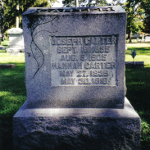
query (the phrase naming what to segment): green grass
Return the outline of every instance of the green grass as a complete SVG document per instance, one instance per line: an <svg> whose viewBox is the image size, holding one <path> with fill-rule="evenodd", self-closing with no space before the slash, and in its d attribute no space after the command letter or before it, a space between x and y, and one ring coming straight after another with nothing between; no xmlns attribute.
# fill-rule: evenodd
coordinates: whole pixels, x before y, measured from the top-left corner
<svg viewBox="0 0 150 150"><path fill-rule="evenodd" d="M9 39L5 39L7 40L1 41L1 43L4 47L5 45L5 49L7 47L9 43Z"/></svg>
<svg viewBox="0 0 150 150"><path fill-rule="evenodd" d="M26 99L26 91L24 81L24 72L25 68L24 55L23 53L17 56L12 56L8 53L0 53L0 64L15 64L15 68L11 69L0 69L0 137L3 137L0 139L1 141L1 145L0 149L5 150L11 150L12 148L12 120L13 116L16 112L22 105Z"/></svg>
<svg viewBox="0 0 150 150"><path fill-rule="evenodd" d="M150 149L150 91L149 93L150 85L150 45L149 43L145 44L140 44L134 43L136 44L127 44L128 50L126 50L126 56L125 60L128 61L133 61L133 59L131 55L131 50L135 50L136 52L136 56L134 60L135 61L144 61L144 68L140 69L126 69L126 80L127 92L126 96L129 100L139 115L140 115L142 124L141 141L141 148L142 150L146 150Z"/></svg>
<svg viewBox="0 0 150 150"><path fill-rule="evenodd" d="M12 148L12 120L13 116L22 105L26 99L26 91L24 81L24 71L25 67L24 60L24 54L22 53L18 56L12 56L4 51L0 54L0 64L14 64L17 66L13 69L7 69L1 70L0 68L0 131L1 135L0 135L2 143L2 147L0 147L1 150L11 150ZM143 69L126 69L126 80L127 92L126 96L129 100L137 112L140 116L142 121L141 144L141 150L146 150L150 149L150 91L149 93L150 87L150 44L148 43L144 44L140 44L134 43L136 44L127 44L128 48L128 50L126 50L126 56L125 60L128 61L133 61L132 57L131 56L131 50L136 50L136 54L135 61L144 61L145 65ZM7 48L8 41L3 41L5 42Z"/></svg>
<svg viewBox="0 0 150 150"><path fill-rule="evenodd" d="M131 55L131 50L135 50L136 52L136 58L135 56L134 61L144 61L145 67L150 67L150 43L142 43L144 44L140 43L142 44L132 43L134 44L127 44L128 49L126 50L126 54L125 61L133 61L133 59Z"/></svg>
<svg viewBox="0 0 150 150"><path fill-rule="evenodd" d="M6 50L7 46L8 48L9 40L7 39L3 41L1 41L1 43L5 48ZM4 49L0 49L0 53L5 53L5 51ZM2 62L2 61L1 60L1 62Z"/></svg>

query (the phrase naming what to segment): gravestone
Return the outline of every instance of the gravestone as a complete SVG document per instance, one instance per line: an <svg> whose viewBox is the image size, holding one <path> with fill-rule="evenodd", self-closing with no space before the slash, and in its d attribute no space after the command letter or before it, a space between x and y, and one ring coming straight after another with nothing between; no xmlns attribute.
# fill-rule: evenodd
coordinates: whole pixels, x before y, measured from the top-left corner
<svg viewBox="0 0 150 150"><path fill-rule="evenodd" d="M132 38L133 37L136 38L140 38L140 34L138 32L137 34L133 34Z"/></svg>
<svg viewBox="0 0 150 150"><path fill-rule="evenodd" d="M125 65L127 69L140 68L144 68L144 61L133 61L135 62L131 61L127 61L126 63L125 61Z"/></svg>
<svg viewBox="0 0 150 150"><path fill-rule="evenodd" d="M5 49L5 47L1 45L0 46L0 50Z"/></svg>
<svg viewBox="0 0 150 150"><path fill-rule="evenodd" d="M0 69L6 69L11 68L15 68L15 64L0 64Z"/></svg>
<svg viewBox="0 0 150 150"><path fill-rule="evenodd" d="M24 43L23 30L19 28L12 28L10 29L9 29L7 33L9 36L9 44L7 49L6 50L6 51L15 55L19 53L20 52L24 52Z"/></svg>
<svg viewBox="0 0 150 150"><path fill-rule="evenodd" d="M26 63L25 76L25 80L27 92L27 100L13 118L13 128L14 148L17 149L70 149L106 149L139 149L140 135L140 118L129 102L125 97L126 88L125 87L125 75L124 71L125 65L125 40L126 14L124 10L118 6L109 7L61 8L31 8L23 14L23 24L25 43L25 59Z"/></svg>
<svg viewBox="0 0 150 150"><path fill-rule="evenodd" d="M150 42L150 36L145 36L145 42Z"/></svg>

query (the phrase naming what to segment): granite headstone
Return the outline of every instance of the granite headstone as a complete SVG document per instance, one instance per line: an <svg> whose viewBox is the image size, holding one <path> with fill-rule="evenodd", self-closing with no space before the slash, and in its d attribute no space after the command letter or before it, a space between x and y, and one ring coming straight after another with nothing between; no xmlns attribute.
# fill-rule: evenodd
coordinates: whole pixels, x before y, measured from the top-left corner
<svg viewBox="0 0 150 150"><path fill-rule="evenodd" d="M107 150L114 149L139 149L140 133L140 118L129 102L125 97L125 57L125 47L126 13L121 7L117 6L111 7L59 8L31 8L23 14L23 24L25 43L25 59L26 63L25 76L25 80L27 92L27 99L25 103L15 115L13 119L14 136L14 148L19 149L38 149L42 148L47 149L79 149L94 150L103 149Z"/></svg>
<svg viewBox="0 0 150 150"><path fill-rule="evenodd" d="M150 42L150 34L149 36L145 36L145 42Z"/></svg>
<svg viewBox="0 0 150 150"><path fill-rule="evenodd" d="M27 98L28 107L33 108L45 107L52 108L94 108L124 108L125 84L124 78L125 40L125 25L126 15L122 8L112 7L109 8L103 7L101 11L92 10L86 13L81 12L73 13L67 12L68 8L62 13L52 13L44 12L35 8L29 10L23 15L24 27L24 33L26 48L26 76Z"/></svg>

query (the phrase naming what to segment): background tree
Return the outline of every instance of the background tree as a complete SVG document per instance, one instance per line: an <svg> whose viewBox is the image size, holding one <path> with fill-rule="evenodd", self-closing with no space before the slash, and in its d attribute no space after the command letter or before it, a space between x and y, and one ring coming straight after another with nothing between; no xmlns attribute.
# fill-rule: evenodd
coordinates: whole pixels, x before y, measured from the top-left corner
<svg viewBox="0 0 150 150"><path fill-rule="evenodd" d="M125 10L127 14L127 25L126 32L128 35L129 42L131 42L132 34L136 34L138 32L143 31L143 21L145 17L145 10L141 6L141 2L142 0L125 0L127 1L119 0L113 0L111 3L111 5L118 5L122 6ZM143 0L145 1L150 1L148 0Z"/></svg>
<svg viewBox="0 0 150 150"><path fill-rule="evenodd" d="M93 5L98 6L103 6L107 5L107 1L105 0L79 0L79 5L80 7L83 3L84 7ZM75 5L75 1L73 0L63 0L62 3L63 3L65 7L74 7Z"/></svg>
<svg viewBox="0 0 150 150"><path fill-rule="evenodd" d="M1 40L3 40L3 37L2 39L3 35L2 37L3 33L3 2L4 1L0 0L0 49L1 49L5 48L1 45Z"/></svg>
<svg viewBox="0 0 150 150"><path fill-rule="evenodd" d="M96 0L96 6L104 6L108 5L107 1L105 0Z"/></svg>
<svg viewBox="0 0 150 150"><path fill-rule="evenodd" d="M128 1L124 4L124 7L127 13L127 26L126 31L128 35L129 42L131 42L132 34L132 33L135 34L140 31L142 30L143 26L143 22L142 22L144 18L144 11L145 10L141 9L139 1L130 0L126 0Z"/></svg>
<svg viewBox="0 0 150 150"><path fill-rule="evenodd" d="M30 7L45 7L50 6L50 3L46 0L3 0L4 2L4 21L3 19L4 25L4 32L9 29L13 27L15 27L16 16L19 16L20 24L19 26L21 27L22 26L21 19L21 15ZM19 3L19 12L16 8L16 7ZM52 0L49 2L54 2L57 0Z"/></svg>
<svg viewBox="0 0 150 150"><path fill-rule="evenodd" d="M143 27L144 25L143 29L143 32L148 33L150 33L150 0L141 0L140 3L141 7L144 11L145 16L144 19L143 24L144 22Z"/></svg>

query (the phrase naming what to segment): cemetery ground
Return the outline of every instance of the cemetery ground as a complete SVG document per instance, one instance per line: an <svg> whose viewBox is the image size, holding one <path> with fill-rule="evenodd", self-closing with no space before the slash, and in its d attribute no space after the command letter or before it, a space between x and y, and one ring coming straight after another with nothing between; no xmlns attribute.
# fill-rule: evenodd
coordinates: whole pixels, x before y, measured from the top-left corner
<svg viewBox="0 0 150 150"><path fill-rule="evenodd" d="M15 68L11 69L0 69L0 150L12 150L12 121L13 116L22 105L26 99L26 95L25 82L24 73L25 67L24 52L17 56L4 52L6 50L0 50L0 64L15 64ZM150 149L150 91L149 93L150 85L150 43L135 43L131 44L127 44L128 50L126 50L126 56L125 61L133 61L133 58L131 56L131 50L136 50L136 56L134 61L144 61L144 68L138 69L126 69L125 73L126 75L126 80L127 92L126 96L129 100L134 108L140 116L142 121L141 144L141 150L146 150ZM5 40L2 44L7 47L9 41Z"/></svg>

